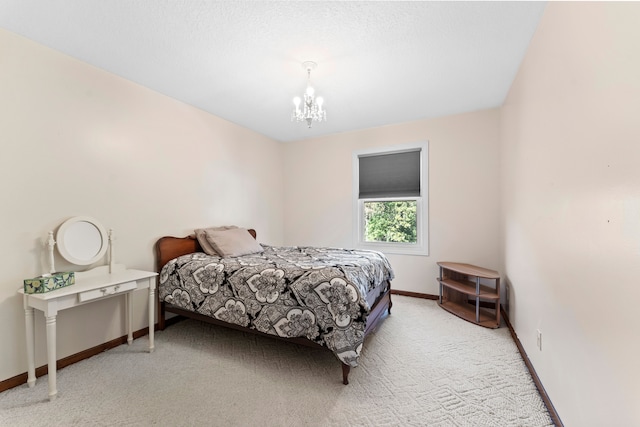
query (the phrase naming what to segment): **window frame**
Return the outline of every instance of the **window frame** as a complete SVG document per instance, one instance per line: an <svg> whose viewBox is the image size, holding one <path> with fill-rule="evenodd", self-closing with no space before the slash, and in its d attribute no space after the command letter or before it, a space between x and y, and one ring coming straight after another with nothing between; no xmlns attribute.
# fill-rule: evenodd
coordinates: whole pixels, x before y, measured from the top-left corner
<svg viewBox="0 0 640 427"><path fill-rule="evenodd" d="M416 255L429 256L428 209L428 141L417 142L388 147L374 148L354 151L353 156L353 234L354 246L361 249L377 250L384 253L406 255ZM392 154L409 151L420 151L420 196L367 198L359 199L359 158L365 156ZM396 201L399 200L416 200L417 243L391 242L366 242L364 202L377 202Z"/></svg>

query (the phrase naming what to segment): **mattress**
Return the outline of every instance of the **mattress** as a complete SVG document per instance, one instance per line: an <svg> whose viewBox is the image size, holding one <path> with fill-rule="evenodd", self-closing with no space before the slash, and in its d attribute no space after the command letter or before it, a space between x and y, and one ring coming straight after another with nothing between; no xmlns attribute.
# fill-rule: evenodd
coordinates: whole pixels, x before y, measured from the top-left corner
<svg viewBox="0 0 640 427"><path fill-rule="evenodd" d="M302 247L279 247L263 245L263 252L239 257L225 258L198 253L184 255L168 262L161 271L158 290L161 301L223 321L281 337L302 337L329 348L344 364L356 366L364 338L367 317L375 301L388 287L395 274L383 253L374 251L332 248Z"/></svg>

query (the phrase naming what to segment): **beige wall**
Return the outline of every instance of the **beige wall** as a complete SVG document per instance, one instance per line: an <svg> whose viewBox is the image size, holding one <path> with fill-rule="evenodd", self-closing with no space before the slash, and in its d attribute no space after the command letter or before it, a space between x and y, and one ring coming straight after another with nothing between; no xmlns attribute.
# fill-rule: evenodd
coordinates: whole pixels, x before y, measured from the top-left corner
<svg viewBox="0 0 640 427"><path fill-rule="evenodd" d="M16 293L23 280L45 272L42 241L47 233L69 217L77 215L92 215L116 233L116 261L138 269L154 269L153 243L165 234L186 235L195 227L231 223L257 228L259 241L281 245L283 238L282 145L257 134L0 29L0 194L2 198L0 252L2 267L0 285L0 381L26 372L24 321L21 299ZM125 334L120 299L112 299L61 312L58 317L58 358L65 357ZM147 326L144 291L136 294L135 330ZM45 365L43 318L38 314L37 366ZM67 266L58 257L59 269Z"/></svg>
<svg viewBox="0 0 640 427"><path fill-rule="evenodd" d="M565 425L569 426L640 425L640 340L640 322L638 306L640 297L640 92L640 3L614 3L550 2L502 110L502 180L505 274L511 285L511 320L524 347ZM543 332L543 347L541 352L536 346L536 329Z"/></svg>
<svg viewBox="0 0 640 427"><path fill-rule="evenodd" d="M285 144L285 242L292 245L353 246L352 156L354 151L375 147L384 147L420 141L429 141L429 208L430 256L388 255L397 276L392 285L396 289L438 295L436 278L438 274L437 261L463 261L496 269L500 266L499 255L499 114L498 109L394 125Z"/></svg>

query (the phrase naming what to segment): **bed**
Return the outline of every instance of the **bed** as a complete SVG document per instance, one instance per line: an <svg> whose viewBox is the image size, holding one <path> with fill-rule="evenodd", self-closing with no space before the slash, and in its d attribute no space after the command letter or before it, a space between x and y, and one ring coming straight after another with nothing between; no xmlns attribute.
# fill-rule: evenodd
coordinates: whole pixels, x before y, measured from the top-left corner
<svg viewBox="0 0 640 427"><path fill-rule="evenodd" d="M342 365L342 382L347 385L350 368L357 365L366 335L375 329L385 313L391 311L390 282L393 278L393 271L384 255L376 251L307 247L276 247L257 243L255 229L235 229L234 234L253 242L251 253L234 256L219 256L220 251L212 253L207 241L200 236L174 237L161 237L155 245L158 275L158 329L164 329L166 313L171 313L308 346L321 346L333 352Z"/></svg>

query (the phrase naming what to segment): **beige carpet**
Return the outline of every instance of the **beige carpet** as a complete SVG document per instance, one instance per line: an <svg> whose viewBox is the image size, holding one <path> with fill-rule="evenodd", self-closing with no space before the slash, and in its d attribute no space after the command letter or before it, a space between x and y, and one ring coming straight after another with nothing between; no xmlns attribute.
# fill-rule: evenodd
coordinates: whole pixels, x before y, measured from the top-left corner
<svg viewBox="0 0 640 427"><path fill-rule="evenodd" d="M488 330L461 320L439 308L435 302L394 295L392 313L366 341L360 365L351 371L349 386L341 385L341 365L332 353L247 334L190 320L177 323L156 334L156 352L144 353L149 341L143 338L58 371L58 400L50 403L47 399L47 377L41 377L33 390L24 385L0 394L0 426L11 426L129 425L190 426L548 426L553 424L507 329Z"/></svg>

